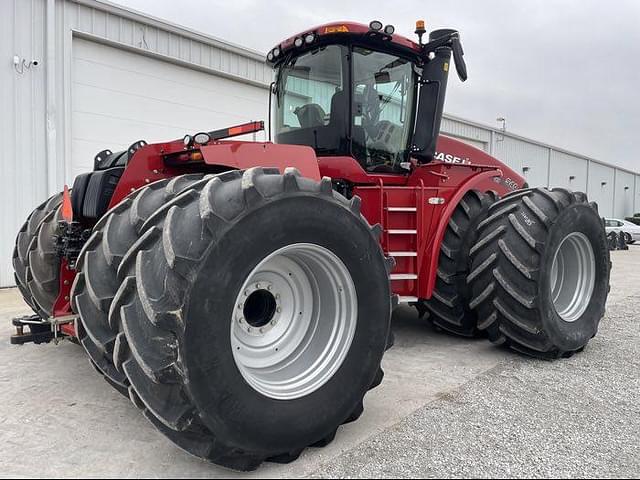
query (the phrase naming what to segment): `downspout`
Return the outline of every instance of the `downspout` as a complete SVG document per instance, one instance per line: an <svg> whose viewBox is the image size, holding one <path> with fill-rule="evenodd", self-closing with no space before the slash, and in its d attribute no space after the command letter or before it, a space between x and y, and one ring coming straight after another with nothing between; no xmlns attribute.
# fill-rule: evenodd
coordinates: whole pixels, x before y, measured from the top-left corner
<svg viewBox="0 0 640 480"><path fill-rule="evenodd" d="M48 195L51 195L60 191L56 153L57 139L56 122L57 124L56 106L56 84L55 65L56 61L55 10L55 0L47 0L46 9L46 62L45 66L46 72L46 137L45 142L46 146L47 184Z"/></svg>

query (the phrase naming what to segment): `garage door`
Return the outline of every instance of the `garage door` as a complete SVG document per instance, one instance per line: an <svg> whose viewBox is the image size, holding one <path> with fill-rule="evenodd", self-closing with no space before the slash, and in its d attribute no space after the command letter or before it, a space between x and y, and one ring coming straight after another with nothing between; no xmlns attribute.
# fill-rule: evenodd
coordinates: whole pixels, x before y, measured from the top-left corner
<svg viewBox="0 0 640 480"><path fill-rule="evenodd" d="M67 181L71 181L77 174L91 170L96 153L107 148L113 151L123 150L139 139L154 142L181 138L187 133L212 130L254 120L267 120L268 96L266 89L180 66L154 58L77 38L73 42L72 95L72 153L70 162L66 166ZM264 139L264 133L258 133L258 140Z"/></svg>

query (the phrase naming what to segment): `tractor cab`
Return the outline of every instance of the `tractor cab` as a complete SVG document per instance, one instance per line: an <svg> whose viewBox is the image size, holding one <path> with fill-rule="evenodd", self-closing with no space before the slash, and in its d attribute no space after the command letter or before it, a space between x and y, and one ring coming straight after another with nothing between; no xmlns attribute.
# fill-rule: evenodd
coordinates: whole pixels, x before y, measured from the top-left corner
<svg viewBox="0 0 640 480"><path fill-rule="evenodd" d="M318 157L337 156L354 158L367 173L406 173L413 159L423 163L431 160L435 151L435 142L439 129L450 58L453 51L461 78L466 78L458 34L452 30L439 30L430 34L430 43L415 42L394 34L394 27L374 21L368 27L362 24L340 23L321 26L290 38L270 51L267 58L277 71L273 85L272 133L276 143L311 146ZM422 38L425 26L418 21L416 32Z"/></svg>

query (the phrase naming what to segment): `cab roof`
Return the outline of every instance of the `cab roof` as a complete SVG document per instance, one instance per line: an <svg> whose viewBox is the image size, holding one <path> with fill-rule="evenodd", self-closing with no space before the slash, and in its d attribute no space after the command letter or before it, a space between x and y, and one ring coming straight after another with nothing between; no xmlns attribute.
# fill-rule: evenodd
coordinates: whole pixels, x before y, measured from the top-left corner
<svg viewBox="0 0 640 480"><path fill-rule="evenodd" d="M270 50L267 56L267 62L272 65L276 65L292 51L298 49L302 52L321 44L337 43L351 39L361 40L365 43L383 43L395 50L403 51L407 54L420 55L423 50L420 44L395 33L389 34L384 32L389 26L376 30L369 25L353 22L342 21L323 24L309 29L287 38Z"/></svg>

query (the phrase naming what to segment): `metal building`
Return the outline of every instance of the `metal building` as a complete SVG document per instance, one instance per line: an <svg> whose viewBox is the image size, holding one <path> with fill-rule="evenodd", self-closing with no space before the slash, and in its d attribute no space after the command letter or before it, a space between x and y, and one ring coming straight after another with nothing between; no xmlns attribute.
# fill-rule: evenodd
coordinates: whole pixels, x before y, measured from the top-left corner
<svg viewBox="0 0 640 480"><path fill-rule="evenodd" d="M597 202L602 216L622 218L640 210L640 174L623 168L614 166L598 160L488 126L449 115L445 115L442 128L444 133L457 137L487 152L506 163L517 172L521 172L531 186L565 187L573 190L586 192L591 200Z"/></svg>
<svg viewBox="0 0 640 480"><path fill-rule="evenodd" d="M91 169L94 155L103 148L124 149L138 139L155 141L181 137L184 133L219 128L235 123L266 118L268 106L267 88L272 76L262 54L104 1L92 0L3 0L0 4L0 142L4 146L1 159L0 196L2 227L0 234L0 286L14 285L11 258L16 232L33 207L71 181L77 173ZM531 185L561 185L588 192L590 197L599 203L602 215L624 216L640 209L640 175L607 164L456 117L446 116L442 131L490 152L527 176Z"/></svg>

